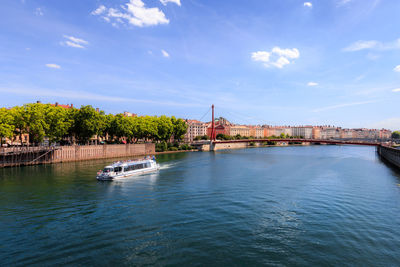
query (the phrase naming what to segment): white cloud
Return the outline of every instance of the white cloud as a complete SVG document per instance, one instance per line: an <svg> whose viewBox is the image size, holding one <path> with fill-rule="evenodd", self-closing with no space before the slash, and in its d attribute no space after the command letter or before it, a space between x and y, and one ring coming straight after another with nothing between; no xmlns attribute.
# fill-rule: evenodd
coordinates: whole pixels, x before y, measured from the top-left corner
<svg viewBox="0 0 400 267"><path fill-rule="evenodd" d="M397 65L393 70L396 72L400 72L400 65Z"/></svg>
<svg viewBox="0 0 400 267"><path fill-rule="evenodd" d="M360 40L343 49L344 51L348 52L352 52L361 50L366 49L370 49L374 48L378 46L379 42L375 41L376 40L368 41L364 41Z"/></svg>
<svg viewBox="0 0 400 267"><path fill-rule="evenodd" d="M343 49L343 51L348 52L352 52L369 49L370 50L379 50L377 51L391 50L400 49L400 38L391 42L382 42L374 40L370 40L366 41L364 40L360 40L354 43Z"/></svg>
<svg viewBox="0 0 400 267"><path fill-rule="evenodd" d="M161 50L163 56L167 58L171 57L170 56L165 50Z"/></svg>
<svg viewBox="0 0 400 267"><path fill-rule="evenodd" d="M123 24L126 22L131 25L140 27L151 26L161 24L168 24L169 20L166 18L164 13L158 8L147 8L142 0L131 0L124 5L122 5L120 9L110 8L107 9L105 6L101 6L92 12L91 14L96 15L101 15L104 20L113 24Z"/></svg>
<svg viewBox="0 0 400 267"><path fill-rule="evenodd" d="M288 58L295 59L299 57L300 55L299 50L295 48L291 49L282 49L278 47L274 47L271 52L281 56Z"/></svg>
<svg viewBox="0 0 400 267"><path fill-rule="evenodd" d="M253 52L252 54L252 58L255 62L256 61L268 62L270 57L271 53L264 51L260 51L256 52Z"/></svg>
<svg viewBox="0 0 400 267"><path fill-rule="evenodd" d="M35 13L37 16L43 16L44 14L42 9L40 8L36 8Z"/></svg>
<svg viewBox="0 0 400 267"><path fill-rule="evenodd" d="M338 3L339 6L344 5L352 1L353 0L340 0Z"/></svg>
<svg viewBox="0 0 400 267"><path fill-rule="evenodd" d="M85 47L79 44L69 41L66 41L62 44L64 44L71 47L80 48L85 48Z"/></svg>
<svg viewBox="0 0 400 267"><path fill-rule="evenodd" d="M396 88L396 89L391 90L394 92L400 92L400 88Z"/></svg>
<svg viewBox="0 0 400 267"><path fill-rule="evenodd" d="M318 86L318 83L314 82L308 82L308 84L307 85L311 87L314 86Z"/></svg>
<svg viewBox="0 0 400 267"><path fill-rule="evenodd" d="M362 102L358 102L346 103L340 104L329 106L318 108L313 110L313 112L319 112L329 110L336 109L344 107L347 107L361 105L368 104L376 102L377 101L364 101Z"/></svg>
<svg viewBox="0 0 400 267"><path fill-rule="evenodd" d="M312 7L312 3L310 2L304 2L304 6L307 7L311 8Z"/></svg>
<svg viewBox="0 0 400 267"><path fill-rule="evenodd" d="M65 45L76 48L84 48L86 47L84 46L89 44L88 41L78 38L71 36L65 35L63 36L66 40L60 44Z"/></svg>
<svg viewBox="0 0 400 267"><path fill-rule="evenodd" d="M160 0L160 1L164 6L168 4L166 3L170 3L169 2L177 4L179 6L181 6L180 0Z"/></svg>
<svg viewBox="0 0 400 267"><path fill-rule="evenodd" d="M54 64L50 63L52 64L46 64L45 66L49 68L60 69L61 69L61 66L56 64Z"/></svg>
<svg viewBox="0 0 400 267"><path fill-rule="evenodd" d="M280 56L276 62L272 62L270 63L271 65L276 67L278 68L282 68L286 65L291 63L290 62L286 57L281 56L281 58Z"/></svg>
<svg viewBox="0 0 400 267"><path fill-rule="evenodd" d="M299 50L295 48L291 49L282 49L279 47L275 47L270 51L261 51L253 52L251 56L253 60L254 61L258 61L263 62L264 67L273 67L282 68L286 65L287 65L294 62L289 60L298 59L300 55Z"/></svg>
<svg viewBox="0 0 400 267"><path fill-rule="evenodd" d="M104 13L107 9L104 5L100 5L97 9L90 13L93 15L99 15Z"/></svg>
<svg viewBox="0 0 400 267"><path fill-rule="evenodd" d="M87 45L88 43L88 41L78 38L71 36L64 35L65 38L70 40L71 41L75 43Z"/></svg>

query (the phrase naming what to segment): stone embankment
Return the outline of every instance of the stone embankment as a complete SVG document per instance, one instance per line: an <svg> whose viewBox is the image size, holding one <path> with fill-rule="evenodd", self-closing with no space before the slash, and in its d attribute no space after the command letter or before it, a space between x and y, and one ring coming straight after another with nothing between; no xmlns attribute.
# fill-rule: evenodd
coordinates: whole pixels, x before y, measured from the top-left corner
<svg viewBox="0 0 400 267"><path fill-rule="evenodd" d="M398 149L381 145L377 147L377 151L380 156L387 161L398 168L400 168L400 149Z"/></svg>
<svg viewBox="0 0 400 267"><path fill-rule="evenodd" d="M147 155L154 154L155 152L155 145L151 143L144 144L108 145L73 146L53 147L34 147L12 148L6 148L0 149L0 167L5 167L27 165L44 164L62 162L81 161L85 160L100 159L123 157Z"/></svg>

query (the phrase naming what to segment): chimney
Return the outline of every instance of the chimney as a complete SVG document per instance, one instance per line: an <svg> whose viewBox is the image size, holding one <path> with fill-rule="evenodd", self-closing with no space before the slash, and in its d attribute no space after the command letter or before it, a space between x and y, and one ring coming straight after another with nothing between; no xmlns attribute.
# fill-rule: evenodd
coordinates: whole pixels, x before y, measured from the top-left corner
<svg viewBox="0 0 400 267"><path fill-rule="evenodd" d="M96 112L99 113L99 108L96 108Z"/></svg>
<svg viewBox="0 0 400 267"><path fill-rule="evenodd" d="M59 104L58 103L57 101L55 104L55 105L57 108Z"/></svg>
<svg viewBox="0 0 400 267"><path fill-rule="evenodd" d="M71 108L73 108L73 104L71 102Z"/></svg>

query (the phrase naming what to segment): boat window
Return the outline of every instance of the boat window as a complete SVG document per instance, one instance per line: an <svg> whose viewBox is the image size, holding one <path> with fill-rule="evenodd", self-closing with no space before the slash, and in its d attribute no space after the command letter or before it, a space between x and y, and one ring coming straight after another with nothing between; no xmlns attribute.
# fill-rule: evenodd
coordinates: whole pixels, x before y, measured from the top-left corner
<svg viewBox="0 0 400 267"><path fill-rule="evenodd" d="M116 172L121 172L122 171L122 167L115 167L114 170Z"/></svg>
<svg viewBox="0 0 400 267"><path fill-rule="evenodd" d="M110 168L104 168L103 172L106 173L110 172L114 169Z"/></svg>

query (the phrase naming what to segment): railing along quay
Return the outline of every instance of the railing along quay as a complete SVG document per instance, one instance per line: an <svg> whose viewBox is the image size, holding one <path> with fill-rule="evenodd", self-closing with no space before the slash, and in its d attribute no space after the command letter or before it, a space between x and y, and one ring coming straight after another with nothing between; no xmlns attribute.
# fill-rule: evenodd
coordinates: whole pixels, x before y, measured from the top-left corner
<svg viewBox="0 0 400 267"><path fill-rule="evenodd" d="M47 147L42 146L38 147L20 147L0 148L0 167L7 167L24 165L28 165L40 163L47 163L51 162L54 151L59 149L59 147Z"/></svg>

